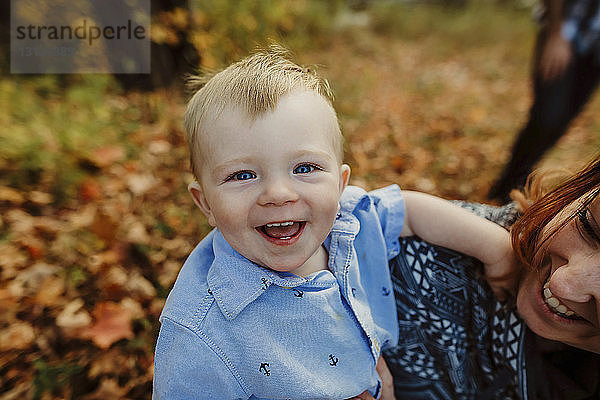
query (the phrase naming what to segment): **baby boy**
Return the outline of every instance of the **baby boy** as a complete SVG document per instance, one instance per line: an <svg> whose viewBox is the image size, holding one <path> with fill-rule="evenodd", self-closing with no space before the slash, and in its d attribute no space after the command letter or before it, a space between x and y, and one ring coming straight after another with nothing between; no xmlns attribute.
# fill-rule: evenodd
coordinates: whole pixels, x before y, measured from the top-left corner
<svg viewBox="0 0 600 400"><path fill-rule="evenodd" d="M154 399L347 399L366 391L376 398L381 397L381 380L375 368L382 348L398 342L398 327L388 260L398 254L398 236L417 235L431 242L480 258L499 288L508 284L501 279L513 268L509 236L502 228L433 196L401 190L395 185L369 192L349 185L350 167L342 162L342 138L327 83L313 72L291 62L283 50L275 48L246 57L210 78L194 95L187 106L184 123L191 154L192 169L197 181L189 185L190 194L214 230L197 245L183 266L161 316L161 330L155 351Z"/></svg>

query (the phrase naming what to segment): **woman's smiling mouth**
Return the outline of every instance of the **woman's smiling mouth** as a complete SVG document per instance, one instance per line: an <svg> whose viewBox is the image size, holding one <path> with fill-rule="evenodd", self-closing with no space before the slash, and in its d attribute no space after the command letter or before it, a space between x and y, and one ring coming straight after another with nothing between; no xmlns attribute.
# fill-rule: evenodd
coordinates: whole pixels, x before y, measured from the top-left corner
<svg viewBox="0 0 600 400"><path fill-rule="evenodd" d="M266 239L273 243L280 245L288 245L296 242L296 241L300 236L305 226L306 222L304 221L284 221L280 222L274 222L263 225L256 228Z"/></svg>
<svg viewBox="0 0 600 400"><path fill-rule="evenodd" d="M548 276L542 288L542 297L545 303L552 312L557 315L563 318L573 320L586 320L578 315L573 311L569 309L566 305L562 304L560 300L556 297L554 297L549 287L550 276Z"/></svg>

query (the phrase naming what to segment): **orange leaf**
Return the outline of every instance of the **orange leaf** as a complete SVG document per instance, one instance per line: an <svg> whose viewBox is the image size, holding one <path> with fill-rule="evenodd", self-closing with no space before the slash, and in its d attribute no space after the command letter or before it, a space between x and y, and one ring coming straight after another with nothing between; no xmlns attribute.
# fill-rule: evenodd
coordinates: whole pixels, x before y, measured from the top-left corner
<svg viewBox="0 0 600 400"><path fill-rule="evenodd" d="M126 154L124 148L120 146L113 145L111 146L107 146L94 150L90 157L90 161L94 164L100 168L110 166L116 162L124 159Z"/></svg>
<svg viewBox="0 0 600 400"><path fill-rule="evenodd" d="M122 339L129 339L134 337L131 324L131 311L117 303L111 302L102 302L97 304L93 312L95 319L94 325L83 331L81 337L85 339L91 339L95 345L102 349L108 349L114 343Z"/></svg>
<svg viewBox="0 0 600 400"><path fill-rule="evenodd" d="M79 190L79 195L82 200L86 202L95 200L99 199L102 195L101 189L99 184L95 180L89 179L85 179L81 184Z"/></svg>
<svg viewBox="0 0 600 400"><path fill-rule="evenodd" d="M97 212L90 228L93 233L101 239L108 243L112 243L116 237L116 235L118 228L118 223L116 219L110 215L106 214L103 211Z"/></svg>

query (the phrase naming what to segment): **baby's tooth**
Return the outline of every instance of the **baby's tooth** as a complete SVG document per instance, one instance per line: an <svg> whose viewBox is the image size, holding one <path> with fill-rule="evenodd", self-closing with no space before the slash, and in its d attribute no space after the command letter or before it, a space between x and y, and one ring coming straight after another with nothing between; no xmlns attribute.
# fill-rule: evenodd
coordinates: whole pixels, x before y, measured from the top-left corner
<svg viewBox="0 0 600 400"><path fill-rule="evenodd" d="M268 227L273 227L288 226L293 224L293 222L291 221L286 221L288 222L276 223L271 223L265 225Z"/></svg>
<svg viewBox="0 0 600 400"><path fill-rule="evenodd" d="M545 298L548 299L552 297L552 292L549 290L551 289L545 288L543 292Z"/></svg>

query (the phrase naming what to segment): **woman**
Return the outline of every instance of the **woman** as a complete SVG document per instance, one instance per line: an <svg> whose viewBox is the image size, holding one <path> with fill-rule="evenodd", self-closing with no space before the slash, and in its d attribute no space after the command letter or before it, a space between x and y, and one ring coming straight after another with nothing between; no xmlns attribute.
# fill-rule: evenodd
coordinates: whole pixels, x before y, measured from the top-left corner
<svg viewBox="0 0 600 400"><path fill-rule="evenodd" d="M398 346L384 353L387 364L394 378L395 396L399 399L600 399L600 195L600 155L584 169L544 196L538 194L539 190L531 190L533 202L521 215L514 202L502 208L467 203L463 205L512 230L513 247L524 265L515 301L501 303L496 300L484 279L480 276L478 262L463 255L426 243L415 237L402 240L403 252L391 261L401 338ZM530 189L539 186L534 179Z"/></svg>

